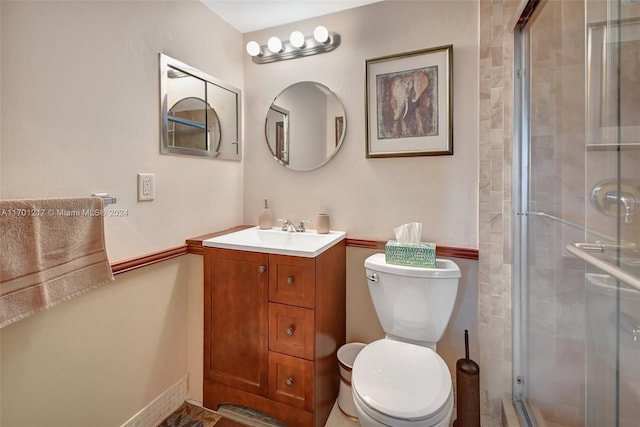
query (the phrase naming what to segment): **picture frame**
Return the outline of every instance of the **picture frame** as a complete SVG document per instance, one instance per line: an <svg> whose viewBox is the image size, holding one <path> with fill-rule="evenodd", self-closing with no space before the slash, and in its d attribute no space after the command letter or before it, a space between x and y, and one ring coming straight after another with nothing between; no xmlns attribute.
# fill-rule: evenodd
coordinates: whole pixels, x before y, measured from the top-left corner
<svg viewBox="0 0 640 427"><path fill-rule="evenodd" d="M588 52L587 77L587 144L590 149L603 149L631 144L636 145L640 142L640 122L637 117L637 106L640 101L640 88L637 71L640 65L640 18L634 18L618 21L601 22L589 24L587 38Z"/></svg>
<svg viewBox="0 0 640 427"><path fill-rule="evenodd" d="M414 51L366 60L366 158L453 155L452 73L453 45L446 45L438 47Z"/></svg>

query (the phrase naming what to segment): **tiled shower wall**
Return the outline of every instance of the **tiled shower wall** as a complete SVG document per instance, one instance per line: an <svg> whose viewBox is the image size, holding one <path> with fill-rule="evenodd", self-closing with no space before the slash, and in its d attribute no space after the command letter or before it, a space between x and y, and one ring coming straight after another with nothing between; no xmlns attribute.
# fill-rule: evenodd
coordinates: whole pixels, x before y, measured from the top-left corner
<svg viewBox="0 0 640 427"><path fill-rule="evenodd" d="M519 2L514 0L480 0L480 63L479 172L479 244L480 248L479 271L479 312L481 413L483 427L501 426L501 398L511 390L512 349L511 326L511 213L512 129L513 105L513 35L508 26Z"/></svg>

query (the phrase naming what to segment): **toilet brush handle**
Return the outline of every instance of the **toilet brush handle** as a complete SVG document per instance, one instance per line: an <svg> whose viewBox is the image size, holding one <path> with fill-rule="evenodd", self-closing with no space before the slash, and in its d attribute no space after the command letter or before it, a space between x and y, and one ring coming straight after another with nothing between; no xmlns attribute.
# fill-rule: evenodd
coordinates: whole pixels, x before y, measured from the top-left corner
<svg viewBox="0 0 640 427"><path fill-rule="evenodd" d="M465 329L465 360L469 361L469 343L468 330Z"/></svg>

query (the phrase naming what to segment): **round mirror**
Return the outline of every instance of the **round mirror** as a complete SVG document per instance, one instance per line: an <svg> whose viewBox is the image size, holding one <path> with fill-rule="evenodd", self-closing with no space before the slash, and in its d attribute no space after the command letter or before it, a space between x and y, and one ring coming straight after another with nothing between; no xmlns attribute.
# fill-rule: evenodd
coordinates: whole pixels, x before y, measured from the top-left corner
<svg viewBox="0 0 640 427"><path fill-rule="evenodd" d="M314 82L299 82L288 87L275 98L267 113L265 129L266 139L270 150L276 161L288 168L299 171L307 171L315 169L327 163L338 151L343 141L346 129L346 119L343 105L334 93L324 85Z"/></svg>

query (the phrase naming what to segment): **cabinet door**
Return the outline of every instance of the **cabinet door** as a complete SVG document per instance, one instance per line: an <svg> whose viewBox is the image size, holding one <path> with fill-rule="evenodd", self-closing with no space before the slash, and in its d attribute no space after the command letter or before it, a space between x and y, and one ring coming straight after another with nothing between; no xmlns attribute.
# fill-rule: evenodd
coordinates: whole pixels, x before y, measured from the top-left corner
<svg viewBox="0 0 640 427"><path fill-rule="evenodd" d="M208 248L204 252L205 273L204 308L205 315L204 330L205 335L204 360L205 378L242 390L261 395L267 395L268 369L268 312L267 308L268 290L267 254Z"/></svg>

